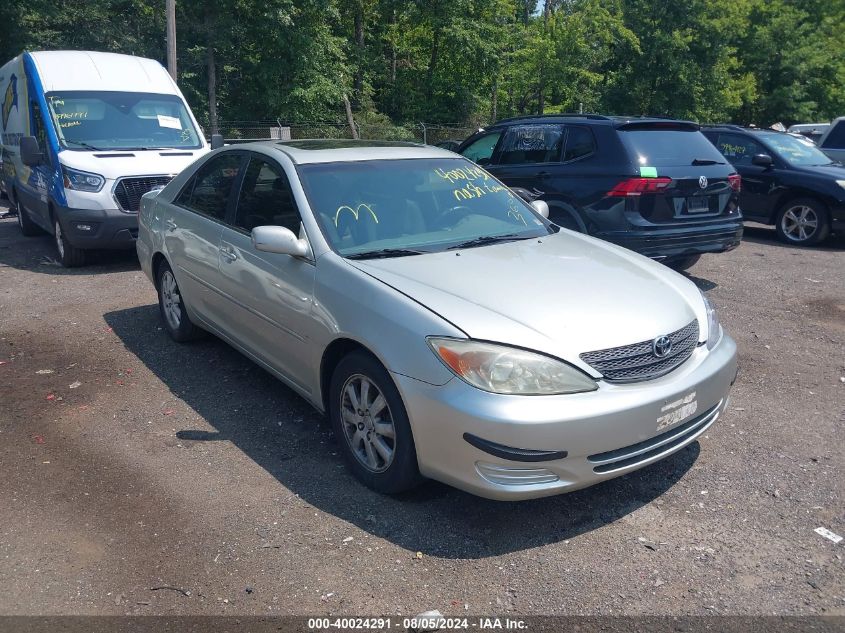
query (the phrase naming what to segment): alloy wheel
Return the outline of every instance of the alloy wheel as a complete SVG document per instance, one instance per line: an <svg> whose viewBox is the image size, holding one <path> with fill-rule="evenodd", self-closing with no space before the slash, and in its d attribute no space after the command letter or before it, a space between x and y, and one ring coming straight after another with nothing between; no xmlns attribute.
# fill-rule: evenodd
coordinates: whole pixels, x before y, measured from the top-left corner
<svg viewBox="0 0 845 633"><path fill-rule="evenodd" d="M819 223L818 217L814 209L808 206L800 205L788 209L784 214L781 220L781 228L785 236L789 239L796 242L804 242L812 238L818 229Z"/></svg>
<svg viewBox="0 0 845 633"><path fill-rule="evenodd" d="M168 270L163 273L161 280L161 294L163 311L169 326L174 330L178 330L181 324L182 318L182 305L181 296L172 271Z"/></svg>
<svg viewBox="0 0 845 633"><path fill-rule="evenodd" d="M359 374L353 374L346 381L341 392L340 413L345 438L357 460L369 471L377 473L386 471L393 462L396 448L396 431L390 408L384 396L376 384L366 376Z"/></svg>

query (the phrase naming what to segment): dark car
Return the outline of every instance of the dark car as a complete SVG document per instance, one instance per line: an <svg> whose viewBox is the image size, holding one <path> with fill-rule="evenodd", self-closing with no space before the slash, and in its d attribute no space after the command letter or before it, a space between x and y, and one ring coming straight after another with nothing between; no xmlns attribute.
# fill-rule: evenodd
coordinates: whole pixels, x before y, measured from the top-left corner
<svg viewBox="0 0 845 633"><path fill-rule="evenodd" d="M484 129L464 141L458 150L525 197L542 199L549 204L551 220L562 226L613 242L682 270L694 264L702 254L731 250L740 243L743 227L739 204L740 179L733 167L706 140L695 123L667 119L589 115L550 115L506 119Z"/></svg>
<svg viewBox="0 0 845 633"><path fill-rule="evenodd" d="M742 177L741 206L745 219L774 225L780 238L788 244L812 245L824 240L831 231L842 233L845 229L845 167L833 161L811 142L783 132L729 125L703 127L704 134L735 167Z"/></svg>

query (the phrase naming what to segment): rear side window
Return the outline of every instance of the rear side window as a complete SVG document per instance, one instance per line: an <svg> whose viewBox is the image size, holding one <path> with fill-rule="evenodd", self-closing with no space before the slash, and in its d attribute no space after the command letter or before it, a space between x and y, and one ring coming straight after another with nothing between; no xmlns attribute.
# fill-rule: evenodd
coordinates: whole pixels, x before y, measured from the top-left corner
<svg viewBox="0 0 845 633"><path fill-rule="evenodd" d="M695 159L712 160L724 163L724 158L700 131L677 129L644 129L626 130L619 130L619 135L635 163L640 166L690 166Z"/></svg>
<svg viewBox="0 0 845 633"><path fill-rule="evenodd" d="M563 161L567 162L579 159L592 154L596 149L593 135L589 128L574 126L567 126L567 132L563 157Z"/></svg>
<svg viewBox="0 0 845 633"><path fill-rule="evenodd" d="M488 134L474 141L460 153L470 160L480 164L489 163L491 157L496 145L501 137L501 132L497 131Z"/></svg>
<svg viewBox="0 0 845 633"><path fill-rule="evenodd" d="M755 141L744 136L735 134L719 134L717 140L716 145L718 149L729 162L735 165L751 165L753 157L758 154L769 154L769 152L761 145Z"/></svg>
<svg viewBox="0 0 845 633"><path fill-rule="evenodd" d="M243 158L241 154L225 153L211 160L201 168L185 187L175 201L177 205L218 220L223 220L225 216L228 202L233 186L238 177Z"/></svg>
<svg viewBox="0 0 845 633"><path fill-rule="evenodd" d="M498 160L499 164L530 164L556 162L560 161L564 136L563 127L555 125L524 125L511 127L507 132L504 139Z"/></svg>
<svg viewBox="0 0 845 633"><path fill-rule="evenodd" d="M827 137L823 143L822 147L829 148L845 148L845 121L841 121L832 128Z"/></svg>

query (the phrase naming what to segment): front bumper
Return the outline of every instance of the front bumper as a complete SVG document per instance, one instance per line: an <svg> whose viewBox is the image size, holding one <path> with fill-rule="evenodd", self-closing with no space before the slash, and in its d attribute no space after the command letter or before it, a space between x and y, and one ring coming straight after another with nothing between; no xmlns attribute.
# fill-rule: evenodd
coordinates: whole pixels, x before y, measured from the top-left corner
<svg viewBox="0 0 845 633"><path fill-rule="evenodd" d="M134 248L138 232L138 225L137 214L123 212L117 209L83 209L59 206L56 210L58 219L61 223L64 234L72 246L83 249L130 249Z"/></svg>
<svg viewBox="0 0 845 633"><path fill-rule="evenodd" d="M743 232L743 223L741 217L734 220L695 226L674 226L670 228L662 228L657 225L646 227L639 226L623 231L608 231L596 233L596 237L612 242L654 259L670 259L705 253L716 253L732 250L739 245Z"/></svg>
<svg viewBox="0 0 845 633"><path fill-rule="evenodd" d="M705 432L726 410L729 390L737 374L736 345L726 333L718 345L708 353L704 345L698 347L688 361L666 376L643 383L616 385L601 381L599 389L589 393L554 396L513 396L490 394L474 388L456 378L442 386L434 386L394 373L394 378L406 405L415 440L421 474L480 496L501 500L521 500L572 491L627 473L657 461L683 448ZM532 458L508 459L489 449L490 444L521 449ZM540 451L554 451L556 459L543 460Z"/></svg>

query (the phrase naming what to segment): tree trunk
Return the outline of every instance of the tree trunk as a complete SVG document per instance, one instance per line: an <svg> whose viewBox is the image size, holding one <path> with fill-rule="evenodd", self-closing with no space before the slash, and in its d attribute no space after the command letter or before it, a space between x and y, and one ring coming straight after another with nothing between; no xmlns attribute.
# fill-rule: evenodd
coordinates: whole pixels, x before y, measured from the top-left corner
<svg viewBox="0 0 845 633"><path fill-rule="evenodd" d="M364 70L365 49L364 26L364 11L363 0L359 0L355 3L354 16L354 40L356 49L355 60L356 63L353 81L353 101L356 108L360 108L361 103L363 96Z"/></svg>
<svg viewBox="0 0 845 633"><path fill-rule="evenodd" d="M494 77L492 86L491 97L491 116L490 118L491 122L495 122L498 118L497 113L498 91L498 77Z"/></svg>
<svg viewBox="0 0 845 633"><path fill-rule="evenodd" d="M357 140L359 137L357 129L354 120L351 105L347 95L343 92L342 98L343 100L348 124L351 132L352 138Z"/></svg>
<svg viewBox="0 0 845 633"><path fill-rule="evenodd" d="M210 36L207 43L206 51L208 91L209 122L211 130L211 134L215 134L219 133L218 115L217 111L216 76L216 65L214 49L211 40Z"/></svg>
<svg viewBox="0 0 845 633"><path fill-rule="evenodd" d="M541 116L544 112L546 80L546 72L545 63L541 60L539 71L540 75L538 89L538 104L537 111ZM549 26L548 25L554 0L545 0L543 14L543 29L544 37L548 35Z"/></svg>
<svg viewBox="0 0 845 633"><path fill-rule="evenodd" d="M431 104L431 100L433 96L433 80L439 55L440 31L436 26L433 35L432 47L431 51L430 60L427 72L427 77L426 94L429 107Z"/></svg>

